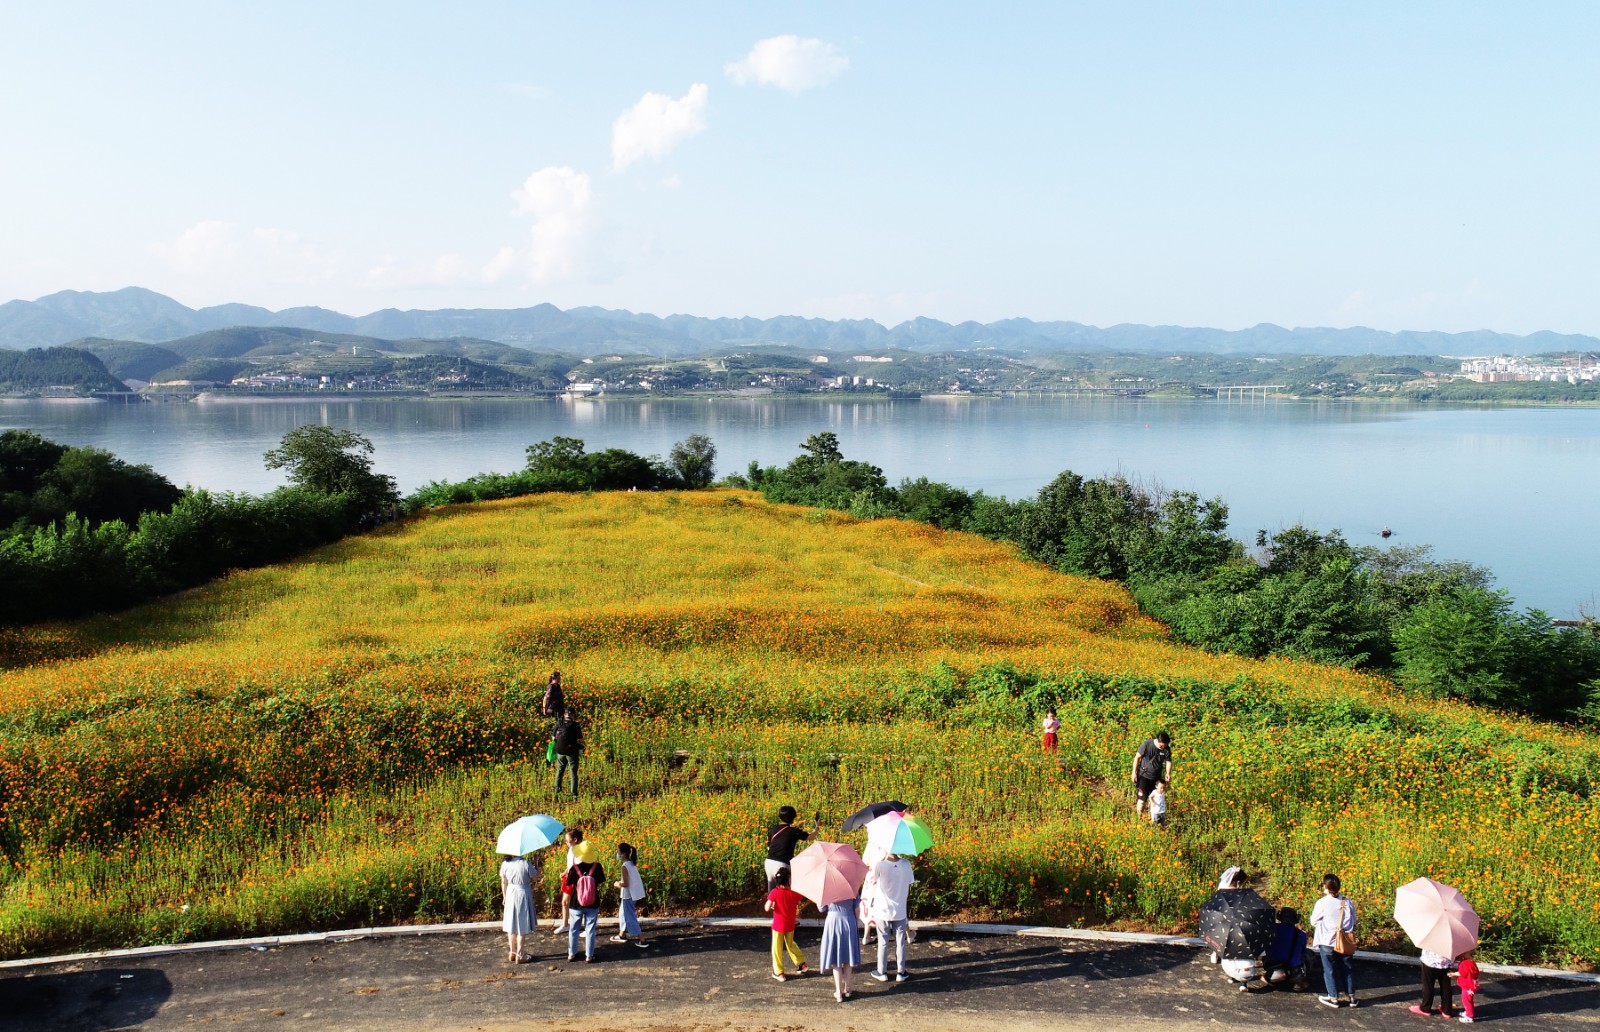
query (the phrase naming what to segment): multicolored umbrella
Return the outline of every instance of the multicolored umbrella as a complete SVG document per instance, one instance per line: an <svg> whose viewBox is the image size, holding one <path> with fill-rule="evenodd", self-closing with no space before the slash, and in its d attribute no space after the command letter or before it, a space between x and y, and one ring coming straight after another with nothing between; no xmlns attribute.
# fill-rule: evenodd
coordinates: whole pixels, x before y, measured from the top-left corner
<svg viewBox="0 0 1600 1032"><path fill-rule="evenodd" d="M909 809L907 805L895 800L889 800L869 804L846 819L841 827L842 831L847 832L863 828L874 819L890 812L904 812Z"/></svg>
<svg viewBox="0 0 1600 1032"><path fill-rule="evenodd" d="M1274 939L1276 918L1274 909L1252 889L1228 889L1217 891L1201 908L1199 914L1199 933L1220 957L1227 960L1253 960L1268 951Z"/></svg>
<svg viewBox="0 0 1600 1032"><path fill-rule="evenodd" d="M920 819L907 816L902 813L892 812L876 818L866 825L869 845L877 847L886 853L901 855L916 855L933 846L933 839L930 831Z"/></svg>
<svg viewBox="0 0 1600 1032"><path fill-rule="evenodd" d="M554 844L565 830L564 825L553 817L542 813L519 818L500 831L496 843L496 853L509 856L522 856Z"/></svg>
<svg viewBox="0 0 1600 1032"><path fill-rule="evenodd" d="M813 844L794 857L791 863L791 888L820 906L857 898L868 871L868 867L850 844L824 841Z"/></svg>
<svg viewBox="0 0 1600 1032"><path fill-rule="evenodd" d="M1480 923L1478 915L1457 889L1426 877L1421 877L1397 888L1394 916L1399 925L1419 948L1453 959L1477 947Z"/></svg>

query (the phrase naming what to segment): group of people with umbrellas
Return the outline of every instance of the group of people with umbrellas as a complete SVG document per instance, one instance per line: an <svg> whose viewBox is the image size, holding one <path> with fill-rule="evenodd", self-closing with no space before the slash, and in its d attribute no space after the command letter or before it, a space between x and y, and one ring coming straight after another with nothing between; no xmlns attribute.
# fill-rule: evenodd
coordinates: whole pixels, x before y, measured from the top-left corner
<svg viewBox="0 0 1600 1032"><path fill-rule="evenodd" d="M802 976L808 969L793 939L800 900L810 900L825 917L817 968L833 977L836 1002L853 998L855 968L862 963L862 948L873 929L878 937L877 964L870 977L882 983L890 979L887 963L889 943L895 944L895 981L901 984L910 978L906 955L911 938L907 897L915 878L907 856L917 855L933 845L931 830L900 801L888 800L868 805L843 822L841 832L865 830L868 836L863 853L843 841L816 841L795 856L793 846L811 836L794 826L795 812L792 807L780 807L778 824L769 830L767 868L769 888L765 909L773 914L772 940L773 979L786 982L790 960Z"/></svg>
<svg viewBox="0 0 1600 1032"><path fill-rule="evenodd" d="M879 939L874 980L888 982L888 947L894 943L896 982L909 979L906 955L912 936L906 896L915 879L908 858L933 847L931 830L897 799L868 804L844 822L840 832L866 831L865 848L859 852L848 842L820 840L798 849L813 836L797 826L795 808L783 806L768 833L766 910L772 914L772 977L781 982L810 970L793 938L802 901L812 903L825 916L818 969L833 976L835 999L842 1003L853 996L855 968L862 963L862 949L873 930ZM1299 928L1300 915L1290 907L1276 909L1251 888L1243 871L1235 865L1224 872L1214 895L1199 909L1199 930L1225 974L1245 992L1255 987L1309 989L1313 979L1311 954L1320 957L1325 991L1316 998L1327 1007L1359 1006L1352 967L1357 913L1336 875L1325 875L1322 894L1312 912L1310 937ZM526 858L565 839L570 847L563 882L563 926L570 906L569 959L575 959L580 925L586 933L585 959L593 959L597 896L592 880L600 870L595 846L551 816L539 814L517 819L500 832L495 849L506 858L500 872L509 960L531 959L523 948L534 927L533 886L539 870ZM1478 945L1479 917L1457 889L1423 876L1397 888L1394 919L1422 952L1422 999L1411 1011L1454 1018L1452 972L1462 991L1462 1022L1473 1022L1478 970L1469 955ZM621 866L618 940L643 945L635 906L645 894L627 843L617 846Z"/></svg>
<svg viewBox="0 0 1600 1032"><path fill-rule="evenodd" d="M1351 960L1356 948L1354 903L1341 893L1342 885L1336 874L1324 875L1322 895L1312 913L1312 938L1298 928L1299 916L1292 908L1275 909L1252 889L1240 868L1231 866L1223 874L1217 891L1199 910L1199 931L1226 975L1247 992L1253 987L1308 989L1313 979L1308 956L1313 952L1320 957L1325 991L1316 998L1329 1007L1359 1006ZM1450 974L1455 973L1462 992L1461 1022L1473 1022L1478 970L1469 955L1478 945L1479 918L1459 890L1424 876L1397 888L1394 919L1422 953L1422 1000L1410 1008L1414 1014L1455 1017Z"/></svg>

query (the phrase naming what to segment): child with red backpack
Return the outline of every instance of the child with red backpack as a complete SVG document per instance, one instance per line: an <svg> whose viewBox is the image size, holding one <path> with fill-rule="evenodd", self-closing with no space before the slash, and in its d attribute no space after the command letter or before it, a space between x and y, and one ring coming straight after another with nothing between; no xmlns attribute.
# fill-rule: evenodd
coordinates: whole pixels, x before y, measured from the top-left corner
<svg viewBox="0 0 1600 1032"><path fill-rule="evenodd" d="M580 860L572 865L563 876L561 887L564 894L571 898L570 921L568 932L568 962L575 961L581 925L585 941L585 962L593 962L598 919L600 889L605 873L598 861L585 862Z"/></svg>

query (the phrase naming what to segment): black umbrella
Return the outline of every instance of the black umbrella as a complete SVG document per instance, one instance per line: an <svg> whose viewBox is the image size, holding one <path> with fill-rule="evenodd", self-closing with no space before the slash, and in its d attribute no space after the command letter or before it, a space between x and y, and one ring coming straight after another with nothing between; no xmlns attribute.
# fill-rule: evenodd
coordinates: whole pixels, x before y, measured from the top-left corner
<svg viewBox="0 0 1600 1032"><path fill-rule="evenodd" d="M1236 960L1255 959L1268 950L1275 938L1275 910L1252 889L1227 889L1217 891L1201 908L1199 914L1199 928L1201 936L1223 959Z"/></svg>
<svg viewBox="0 0 1600 1032"><path fill-rule="evenodd" d="M864 807L846 819L842 826L842 831L846 832L865 827L871 821L890 812L902 812L908 809L907 805L901 802L892 800L872 803Z"/></svg>

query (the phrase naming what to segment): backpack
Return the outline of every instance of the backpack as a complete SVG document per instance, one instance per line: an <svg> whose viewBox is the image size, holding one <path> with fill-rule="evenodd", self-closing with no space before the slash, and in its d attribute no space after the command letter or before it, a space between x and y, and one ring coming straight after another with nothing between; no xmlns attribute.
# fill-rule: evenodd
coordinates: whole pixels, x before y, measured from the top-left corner
<svg viewBox="0 0 1600 1032"><path fill-rule="evenodd" d="M577 906L585 908L598 906L598 889L594 873L593 863L576 865L575 870L579 873L574 885L574 899Z"/></svg>

